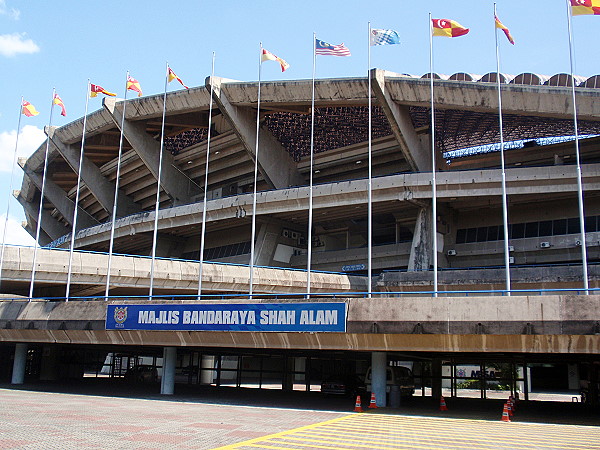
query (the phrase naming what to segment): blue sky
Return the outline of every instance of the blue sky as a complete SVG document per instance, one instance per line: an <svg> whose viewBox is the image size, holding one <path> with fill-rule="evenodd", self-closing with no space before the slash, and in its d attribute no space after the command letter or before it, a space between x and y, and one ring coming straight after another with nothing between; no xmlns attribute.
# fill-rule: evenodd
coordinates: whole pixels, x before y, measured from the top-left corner
<svg viewBox="0 0 600 450"><path fill-rule="evenodd" d="M211 2L184 0L164 2L130 0L93 2L68 0L53 2L37 0L0 0L0 87L2 98L0 107L0 231L3 226L21 95L37 107L40 116L22 119L22 132L19 139L19 155L28 155L44 141L43 127L48 124L52 90L54 86L67 107L68 117L62 118L55 109L52 124L59 126L81 117L84 112L87 79L123 97L126 70L139 80L145 95L157 94L163 90L165 61L190 86L200 86L210 74L212 51L216 52L216 75L244 81L257 80L259 41L267 49L288 61L292 67L282 74L277 63L264 64L262 75L264 80L310 79L312 72L312 33L316 32L318 38L334 44L345 43L352 53L351 57L343 58L320 56L317 62L317 78L365 76L367 68L367 32L369 20L373 28L390 28L399 32L402 45L372 48L372 66L396 72L420 75L429 71L429 11L436 18L454 19L472 31L467 35L456 39L434 38L435 72L450 74L460 71L479 74L495 71L495 51L493 17L493 1L483 0L367 2L355 0L320 2L309 0L299 2L256 0L251 2L238 0ZM501 34L502 71L511 74L532 72L549 75L569 71L568 39L565 0L528 1L498 0L498 15L517 41L513 48ZM600 18L582 15L574 18L576 74L586 76L600 74L596 33ZM12 199L7 243L32 243L19 229L23 217L20 205ZM101 99L90 99L90 111L101 107ZM13 188L20 189L22 174L18 168ZM171 83L170 89L177 89L179 84Z"/></svg>

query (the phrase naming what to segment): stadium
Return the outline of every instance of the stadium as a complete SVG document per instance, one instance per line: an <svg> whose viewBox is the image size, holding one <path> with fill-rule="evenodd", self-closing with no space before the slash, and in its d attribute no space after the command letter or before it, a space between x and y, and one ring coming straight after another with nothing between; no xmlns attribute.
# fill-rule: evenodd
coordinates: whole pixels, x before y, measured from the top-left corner
<svg viewBox="0 0 600 450"><path fill-rule="evenodd" d="M409 363L422 394L436 396L474 377L485 383L489 367L504 366L502 382L527 396L532 386L577 391L585 384L587 400L597 401L600 340L599 289L600 273L600 75L585 79L568 75L500 75L508 220L511 288L507 293L497 74L434 74L435 162L431 156L431 79L373 69L366 78L316 79L313 100L311 80L261 82L260 110L257 83L208 77L205 85L166 94L165 139L161 146L163 94L127 100L104 98L102 109L87 115L81 173L79 164L84 118L47 131L50 144L44 181L46 143L20 164L24 173L22 188L14 193L26 214L25 228L35 236L41 203L40 250L7 246L3 263L0 311L0 358L6 362L3 377L22 383L25 376L42 379L106 372L117 378L133 367L149 364L162 370L162 393L172 393L177 375L187 374L186 383L244 386L268 378L284 389L306 389L334 376L363 374L373 366L373 390L385 393L385 366ZM226 305L228 323L219 312L209 328L119 328L121 318L145 306L157 313L139 312L147 324L164 327L186 317L191 325L192 310ZM582 240L578 198L578 169L574 139L572 82L576 90L585 234ZM264 322L284 328L262 329L237 314L244 308L256 308L258 318L277 308L287 312ZM71 233L75 233L70 298L65 298ZM251 264L253 202L257 202L254 260ZM433 248L437 248L438 289L434 289ZM372 246L369 239L369 184L372 197ZM155 216L158 174L161 169L160 209ZM35 258L34 299L27 298ZM587 281L583 278L582 245L587 251ZM107 300L105 294L109 258L112 262ZM155 225L157 233L155 260L151 258ZM369 125L369 80L372 90L371 121ZM254 164L259 168L254 199ZM432 168L438 185L433 199ZM284 327L303 315L296 328ZM82 181L76 206L78 172ZM119 166L118 203L114 201ZM204 214L205 248L201 256ZM312 113L315 127L311 154ZM475 374L460 367L479 367ZM433 221L438 232L433 246Z"/></svg>

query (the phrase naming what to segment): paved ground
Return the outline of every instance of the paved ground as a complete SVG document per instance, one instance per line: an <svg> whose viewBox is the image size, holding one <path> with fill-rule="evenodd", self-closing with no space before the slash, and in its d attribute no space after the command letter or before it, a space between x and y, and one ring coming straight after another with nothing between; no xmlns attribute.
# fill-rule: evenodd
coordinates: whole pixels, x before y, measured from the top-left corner
<svg viewBox="0 0 600 450"><path fill-rule="evenodd" d="M70 385L30 385L20 389L0 384L0 449L102 449L106 448L149 449L213 449L218 447L248 449L409 449L494 449L498 448L523 449L600 449L600 413L586 410L579 404L546 402L540 403L520 404L512 423L501 423L501 404L496 400L447 399L449 411L441 413L431 399L415 399L404 404L400 410L382 409L361 414L352 414L353 400L345 398L325 398L317 393L286 393L271 391L208 388L204 389L178 387L178 394L169 398L156 394L156 386L136 387L112 383L86 384L74 383Z"/></svg>

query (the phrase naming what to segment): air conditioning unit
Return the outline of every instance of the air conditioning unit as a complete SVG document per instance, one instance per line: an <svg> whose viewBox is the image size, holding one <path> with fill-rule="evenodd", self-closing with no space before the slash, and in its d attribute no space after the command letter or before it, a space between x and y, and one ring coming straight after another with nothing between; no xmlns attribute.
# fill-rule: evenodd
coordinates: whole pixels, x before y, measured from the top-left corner
<svg viewBox="0 0 600 450"><path fill-rule="evenodd" d="M450 256L456 256L457 252L455 251L457 250L451 249L447 251L447 255Z"/></svg>
<svg viewBox="0 0 600 450"><path fill-rule="evenodd" d="M514 246L508 246L508 250L509 252L513 252L514 250Z"/></svg>
<svg viewBox="0 0 600 450"><path fill-rule="evenodd" d="M575 243L576 246L581 246L582 244L581 240L576 240Z"/></svg>
<svg viewBox="0 0 600 450"><path fill-rule="evenodd" d="M540 248L550 248L551 246L550 242L541 242L540 244Z"/></svg>
<svg viewBox="0 0 600 450"><path fill-rule="evenodd" d="M289 230L285 229L282 232L282 236L285 238L289 238L290 236L289 237L290 233Z"/></svg>
<svg viewBox="0 0 600 450"><path fill-rule="evenodd" d="M509 257L509 264L514 264L515 260L515 258L513 257Z"/></svg>

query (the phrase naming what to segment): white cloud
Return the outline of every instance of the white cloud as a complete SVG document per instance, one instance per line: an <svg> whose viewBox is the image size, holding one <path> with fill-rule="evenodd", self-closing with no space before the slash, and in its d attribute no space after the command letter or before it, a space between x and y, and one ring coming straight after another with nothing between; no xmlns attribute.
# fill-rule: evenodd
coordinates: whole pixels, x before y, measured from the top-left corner
<svg viewBox="0 0 600 450"><path fill-rule="evenodd" d="M20 17L20 11L14 8L10 8L6 6L6 1L4 0L0 0L0 15L6 15L15 20L18 20Z"/></svg>
<svg viewBox="0 0 600 450"><path fill-rule="evenodd" d="M22 227L20 222L12 216L9 215L7 225L6 240L6 244L29 246L33 246L35 241L23 227ZM4 231L4 227L6 220L6 213L3 213L0 217L0 245Z"/></svg>
<svg viewBox="0 0 600 450"><path fill-rule="evenodd" d="M6 34L0 35L0 55L11 57L20 54L29 54L38 52L41 49L30 39L25 39L26 33L14 33L12 34Z"/></svg>
<svg viewBox="0 0 600 450"><path fill-rule="evenodd" d="M43 143L46 137L42 129L32 125L26 125L21 129L19 137L17 156L29 156ZM16 141L16 130L0 132L0 172L11 172Z"/></svg>

